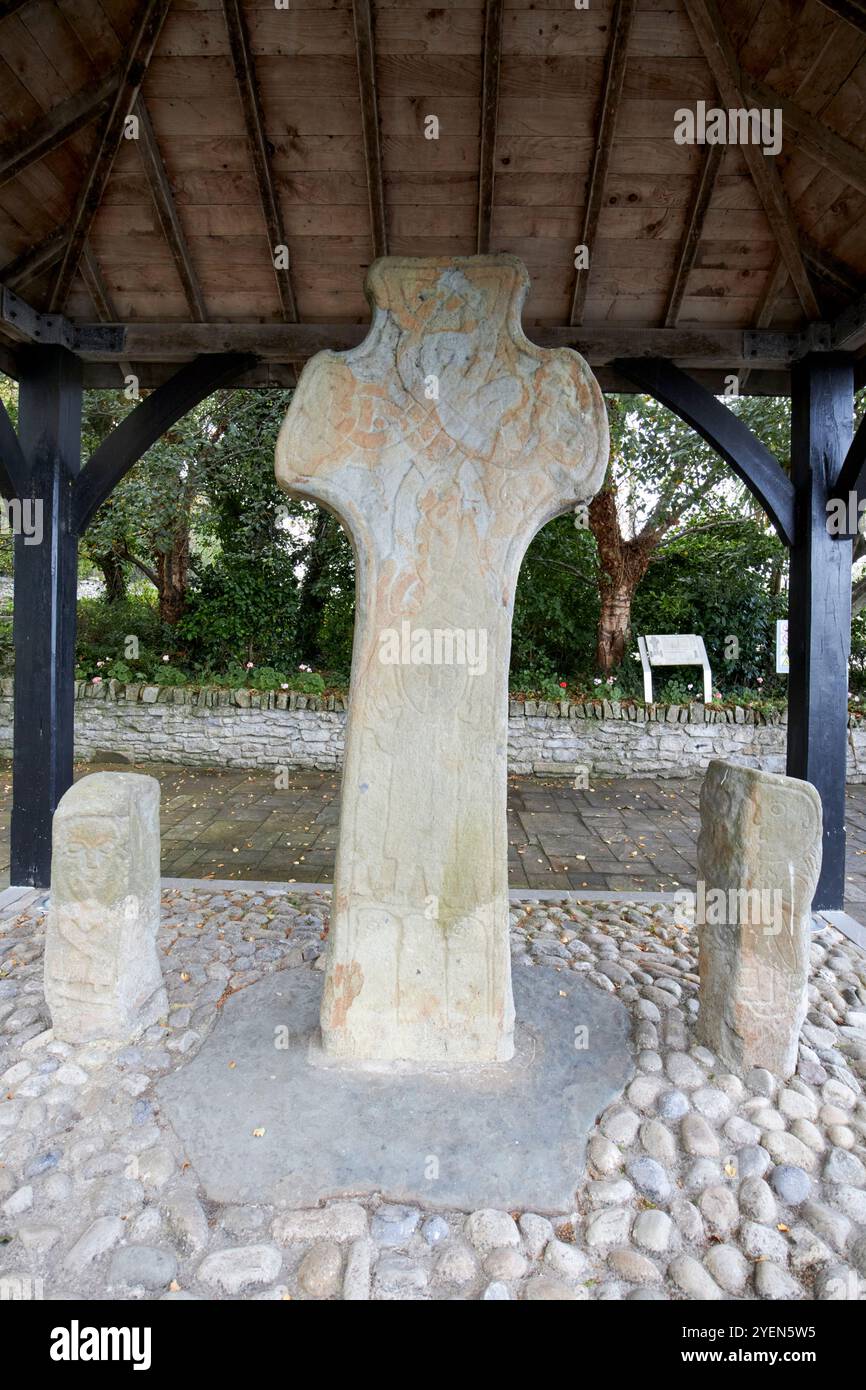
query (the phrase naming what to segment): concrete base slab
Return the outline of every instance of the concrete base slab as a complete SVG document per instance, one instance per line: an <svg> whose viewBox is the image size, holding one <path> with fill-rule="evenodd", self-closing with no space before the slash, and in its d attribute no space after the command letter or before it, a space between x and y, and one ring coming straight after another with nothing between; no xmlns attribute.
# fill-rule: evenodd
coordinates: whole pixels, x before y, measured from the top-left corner
<svg viewBox="0 0 866 1390"><path fill-rule="evenodd" d="M322 973L304 969L282 971L230 998L196 1058L163 1080L157 1087L163 1113L175 1129L209 1199L223 1203L264 1202L293 1207L313 1206L326 1197L383 1194L387 1199L467 1211L487 1207L556 1213L570 1210L584 1162L587 1136L599 1113L618 1096L634 1071L628 1012L620 1001L569 972L515 963L513 982L517 1019L515 1059L475 1069L379 1071L321 1062L318 1047Z"/></svg>

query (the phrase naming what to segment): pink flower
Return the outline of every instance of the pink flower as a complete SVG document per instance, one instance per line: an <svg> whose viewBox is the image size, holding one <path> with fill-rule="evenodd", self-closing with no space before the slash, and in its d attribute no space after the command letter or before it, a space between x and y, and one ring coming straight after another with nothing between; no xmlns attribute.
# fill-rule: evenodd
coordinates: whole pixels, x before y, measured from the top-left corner
<svg viewBox="0 0 866 1390"><path fill-rule="evenodd" d="M284 690L290 689L288 683L281 683L281 689Z"/></svg>
<svg viewBox="0 0 866 1390"><path fill-rule="evenodd" d="M99 676L95 676L92 678L92 682L94 685L102 683L102 678Z"/></svg>
<svg viewBox="0 0 866 1390"><path fill-rule="evenodd" d="M560 688L566 689L567 687L567 682L565 681L561 681L559 682Z"/></svg>
<svg viewBox="0 0 866 1390"><path fill-rule="evenodd" d="M245 668L249 670L254 668L254 664L252 661L248 661L245 665Z"/></svg>
<svg viewBox="0 0 866 1390"><path fill-rule="evenodd" d="M168 663L170 660L170 656L167 654L163 654L162 659L163 663Z"/></svg>
<svg viewBox="0 0 866 1390"><path fill-rule="evenodd" d="M757 679L757 684L762 686L763 682L763 678L759 677Z"/></svg>

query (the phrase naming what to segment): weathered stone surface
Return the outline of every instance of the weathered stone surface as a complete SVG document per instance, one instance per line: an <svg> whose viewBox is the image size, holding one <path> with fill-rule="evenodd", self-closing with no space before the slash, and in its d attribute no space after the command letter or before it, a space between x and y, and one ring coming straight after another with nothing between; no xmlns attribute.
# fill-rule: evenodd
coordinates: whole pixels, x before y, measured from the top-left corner
<svg viewBox="0 0 866 1390"><path fill-rule="evenodd" d="M160 913L160 878L159 783L153 778L131 773L96 773L79 780L63 796L54 815L51 899L45 950L45 992L56 1039L78 1044L95 1038L132 1039L167 1012L168 1005L155 943Z"/></svg>
<svg viewBox="0 0 866 1390"><path fill-rule="evenodd" d="M357 1060L480 1063L509 1060L513 1052L513 1010L508 943L506 835L507 677L514 592L521 561L531 538L549 519L592 497L602 479L608 452L606 413L597 384L583 360L572 351L536 349L520 331L520 310L528 288L526 270L513 256L461 259L386 259L371 266L366 288L374 310L371 332L361 347L346 353L321 352L305 368L278 438L276 479L286 491L328 506L340 516L352 538L358 565L358 601L332 921L321 1018L323 1045L329 1055Z"/></svg>
<svg viewBox="0 0 866 1390"><path fill-rule="evenodd" d="M701 1007L698 1022L699 1035L727 1067L742 1077L755 1067L786 1078L795 1072L799 1034L806 1013L811 903L821 864L821 804L816 790L807 782L715 761L709 767L701 792L701 831L698 843L698 922L700 946Z"/></svg>

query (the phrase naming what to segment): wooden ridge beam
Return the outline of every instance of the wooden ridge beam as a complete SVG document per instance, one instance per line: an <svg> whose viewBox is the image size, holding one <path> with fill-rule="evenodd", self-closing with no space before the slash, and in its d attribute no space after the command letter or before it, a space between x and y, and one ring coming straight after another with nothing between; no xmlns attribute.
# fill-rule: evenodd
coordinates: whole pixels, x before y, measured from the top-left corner
<svg viewBox="0 0 866 1390"><path fill-rule="evenodd" d="M361 107L364 151L369 199L373 253L375 258L387 255L388 242L384 190L384 181L378 101L372 14L370 0L353 0L353 14L355 45Z"/></svg>
<svg viewBox="0 0 866 1390"><path fill-rule="evenodd" d="M112 71L94 87L86 87L44 114L25 129L0 144L0 185L4 184L56 149L77 132L105 112L120 82L118 71Z"/></svg>
<svg viewBox="0 0 866 1390"><path fill-rule="evenodd" d="M159 222L175 263L192 319L197 322L206 322L208 317L200 284L192 262L188 244L181 224L168 177L145 103L139 94L134 109L139 121L139 146L145 171Z"/></svg>
<svg viewBox="0 0 866 1390"><path fill-rule="evenodd" d="M489 254L494 190L495 164L504 7L504 0L487 0L485 11L481 108L478 209L476 248L478 254Z"/></svg>
<svg viewBox="0 0 866 1390"><path fill-rule="evenodd" d="M240 0L221 0L229 37L231 55L269 243L270 258L275 277L283 320L297 322L298 315L292 282L288 248L279 201L270 163L270 149L266 135L259 88L247 26ZM285 247L286 266L278 267L276 263L279 247Z"/></svg>
<svg viewBox="0 0 866 1390"><path fill-rule="evenodd" d="M690 209L663 321L665 327L674 327L677 321L689 274L694 264L704 223L711 199L717 175L724 156L724 148L718 145L709 147L699 177Z"/></svg>
<svg viewBox="0 0 866 1390"><path fill-rule="evenodd" d="M616 122L625 71L628 44L636 7L636 0L615 0L611 23L611 33L595 136L595 150L585 193L583 221L579 244L587 247L591 264L604 189L615 134ZM582 321L589 280L589 269L577 268L575 277L570 318L571 325L578 325Z"/></svg>
<svg viewBox="0 0 866 1390"><path fill-rule="evenodd" d="M199 357L182 368L145 398L98 447L73 482L72 501L72 525L78 534L84 531L98 508L133 465L175 422L219 387L224 386L253 364L254 358L238 352Z"/></svg>
<svg viewBox="0 0 866 1390"><path fill-rule="evenodd" d="M794 487L774 456L757 438L739 417L716 397L668 360L623 359L615 364L618 370L635 384L640 391L653 397L682 418L722 456L758 500L785 544L792 545L795 537L795 496Z"/></svg>
<svg viewBox="0 0 866 1390"><path fill-rule="evenodd" d="M813 320L820 318L820 309L804 261L799 242L799 233L778 170L758 146L743 142L741 149L765 212L807 318ZM748 106L741 84L741 74L737 58L715 0L684 0L685 7L711 71L723 105L731 110Z"/></svg>
<svg viewBox="0 0 866 1390"><path fill-rule="evenodd" d="M68 237L48 306L53 310L62 308L78 265L91 225L101 202L123 133L126 118L130 114L145 74L171 0L146 0L142 6L135 34L130 44L128 57L116 93L107 113L91 164L82 182L80 193L69 224Z"/></svg>

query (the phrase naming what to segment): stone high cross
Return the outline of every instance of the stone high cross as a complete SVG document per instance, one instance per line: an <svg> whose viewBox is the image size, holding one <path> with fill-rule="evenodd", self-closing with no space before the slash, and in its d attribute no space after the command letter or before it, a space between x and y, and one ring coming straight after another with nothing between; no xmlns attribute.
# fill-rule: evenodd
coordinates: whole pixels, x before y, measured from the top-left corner
<svg viewBox="0 0 866 1390"><path fill-rule="evenodd" d="M494 255L461 259L386 258L373 264L366 280L374 318L366 341L347 353L321 352L306 365L279 436L276 477L286 491L330 508L350 533L356 560L356 615L339 838L321 1025L325 1053L361 1061L475 1064L508 1060L514 1049L508 925L506 805L508 668L515 584L528 543L547 521L595 495L609 457L606 412L599 388L583 358L568 349L542 350L526 340L520 324L529 278L519 259Z"/></svg>

